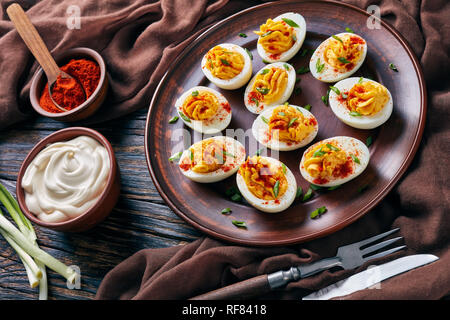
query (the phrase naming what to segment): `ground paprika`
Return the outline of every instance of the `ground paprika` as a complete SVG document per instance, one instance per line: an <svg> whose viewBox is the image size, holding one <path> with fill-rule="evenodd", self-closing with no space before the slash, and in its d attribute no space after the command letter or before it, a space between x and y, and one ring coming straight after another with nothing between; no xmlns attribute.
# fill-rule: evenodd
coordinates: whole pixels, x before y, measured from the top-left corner
<svg viewBox="0 0 450 320"><path fill-rule="evenodd" d="M72 110L82 104L86 99L90 97L97 87L100 79L100 67L96 62L86 59L73 59L59 69L70 75L77 80L58 78L52 90L52 98L61 106L68 110ZM50 98L50 95L48 89L48 84L46 84L41 94L39 102L41 107L47 112L56 113L63 112L55 106Z"/></svg>

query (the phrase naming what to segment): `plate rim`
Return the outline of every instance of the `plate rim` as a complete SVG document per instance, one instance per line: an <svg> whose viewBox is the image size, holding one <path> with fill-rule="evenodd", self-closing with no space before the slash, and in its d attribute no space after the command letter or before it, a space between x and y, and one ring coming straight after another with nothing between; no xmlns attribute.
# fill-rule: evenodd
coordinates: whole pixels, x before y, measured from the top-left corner
<svg viewBox="0 0 450 320"><path fill-rule="evenodd" d="M427 109L427 94L426 85L422 68L418 59L411 46L403 35L387 22L382 19L378 21L398 40L410 58L418 79L420 90L422 111L419 118L418 126L411 149L400 166L400 168L393 177L365 206L361 208L352 215L324 229L284 240L255 240L238 238L220 233L194 220L178 208L172 201L163 191L161 185L157 179L150 160L148 135L150 126L150 115L155 105L158 96L164 83L174 69L173 66L177 64L202 38L214 29L236 17L258 9L263 7L276 5L278 3L268 2L245 9L231 15L217 22L202 32L187 46L180 52L172 64L166 71L154 91L148 110L145 123L144 142L145 153L147 166L152 180L160 195L168 206L180 217L192 226L205 234L221 240L236 244L247 246L268 247L280 246L297 244L323 237L338 231L351 224L366 214L385 198L398 182L404 174L411 164L419 148L423 135L426 121ZM333 0L325 0L320 2L322 2L349 8L370 17L368 12L354 5ZM300 1L293 0L289 1L284 1L283 4L290 3L318 3L314 0L308 0Z"/></svg>

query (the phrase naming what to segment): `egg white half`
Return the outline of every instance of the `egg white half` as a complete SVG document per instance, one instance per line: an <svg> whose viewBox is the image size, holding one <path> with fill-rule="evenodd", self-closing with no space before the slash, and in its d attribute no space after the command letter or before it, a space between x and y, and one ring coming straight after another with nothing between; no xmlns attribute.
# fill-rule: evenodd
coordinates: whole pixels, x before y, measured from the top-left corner
<svg viewBox="0 0 450 320"><path fill-rule="evenodd" d="M206 53L203 57L201 64L201 68L204 74L208 79L211 82L220 88L228 90L233 90L244 86L248 82L252 75L252 62L250 57L248 53L241 47L235 44L227 43L224 43L217 45L223 48L228 50L237 52L243 56L244 60L244 66L241 72L233 78L229 79L221 79L213 75L209 69L205 66L207 62Z"/></svg>
<svg viewBox="0 0 450 320"><path fill-rule="evenodd" d="M180 170L184 176L196 182L203 183L211 183L220 181L225 179L236 173L240 165L245 161L246 155L244 146L238 141L232 138L224 136L218 136L201 140L204 141L208 141L212 139L221 141L225 144L228 155L225 155L226 157L224 164L216 171L205 173L199 173L191 170L191 168L185 170L179 165ZM189 148L182 153L178 164L181 164L185 161L190 162L190 157ZM196 143L202 143L200 141Z"/></svg>
<svg viewBox="0 0 450 320"><path fill-rule="evenodd" d="M336 116L343 122L352 127L360 129L372 129L381 125L387 121L391 115L393 110L393 101L391 93L387 90L389 98L384 107L376 114L368 116L363 115L361 116L354 116L350 115L350 111L347 107L346 102L340 100L338 95L333 91L330 91L329 98L329 105ZM352 77L340 81L334 85L341 92L348 92L353 86L359 82L361 78L357 77ZM363 78L362 77L362 82L368 82L379 83L369 79Z"/></svg>
<svg viewBox="0 0 450 320"><path fill-rule="evenodd" d="M290 169L286 165L286 171L285 175L287 180L288 186L286 192L282 196L275 200L266 200L260 199L253 194L248 188L242 176L238 172L236 176L236 180L239 190L248 203L260 211L272 213L280 212L287 209L291 205L295 199L296 194L297 190L297 184L294 176ZM269 161L275 165L281 167L282 163L274 158L268 157L262 157Z"/></svg>
<svg viewBox="0 0 450 320"><path fill-rule="evenodd" d="M311 74L317 79L323 82L329 83L338 81L346 78L350 76L356 72L360 68L364 61L367 54L367 44L365 40L361 37L355 34L351 33L340 33L335 36L340 37L347 35L356 36L364 40L364 44L361 44L362 48L361 56L358 61L352 69L347 71L336 70L331 66L326 63L324 57L324 52L327 46L332 39L333 41L333 37L330 37L320 44L318 48L314 52L311 57L309 67ZM320 64L325 64L321 72L318 72L316 67L318 59L320 59Z"/></svg>
<svg viewBox="0 0 450 320"><path fill-rule="evenodd" d="M269 130L269 125L262 118L269 120L271 116L273 111L277 106L272 107L263 111L254 121L252 127L252 133L256 140L263 145L269 148L274 150L285 151L289 151L297 149L307 145L316 137L319 127L317 120L311 112L304 108L293 105L289 106L295 108L299 111L308 119L314 119L317 123L314 127L314 130L306 137L302 141L289 143L282 141L272 139Z"/></svg>
<svg viewBox="0 0 450 320"><path fill-rule="evenodd" d="M231 108L226 98L222 94L215 90L208 87L201 86L197 86L190 89L185 92L179 97L175 103L175 107L177 111L178 115L186 125L196 131L207 134L215 134L220 132L226 128L231 121L232 115ZM212 118L203 120L195 120L191 119L188 121L179 115L183 113L183 104L187 97L196 91L200 92L205 91L215 95L218 99L219 107L216 113Z"/></svg>
<svg viewBox="0 0 450 320"><path fill-rule="evenodd" d="M295 70L293 66L285 62L277 62L275 63L269 64L259 70L250 81L247 86L244 95L244 103L248 110L253 113L258 114L264 110L271 107L283 104L285 102L290 98L294 89L296 78L296 74ZM256 76L264 69L269 69L272 68L277 68L282 69L286 71L288 75L288 79L286 87L283 93L280 98L275 101L271 102L270 104L266 104L263 102L256 103L250 100L249 94L252 90L253 85L256 80Z"/></svg>
<svg viewBox="0 0 450 320"><path fill-rule="evenodd" d="M285 62L289 60L295 56L301 47L305 39L306 33L306 24L305 20L301 14L290 12L289 13L285 13L273 19L273 21L280 21L284 18L289 19L295 22L299 27L293 27L293 33L296 37L296 41L291 48L275 57L269 52L268 53L258 41L257 45L257 51L262 59L271 63L278 62Z"/></svg>
<svg viewBox="0 0 450 320"><path fill-rule="evenodd" d="M304 152L300 162L300 172L304 178L304 179L313 184L325 187L330 187L340 185L353 179L360 175L366 168L370 159L370 153L366 145L359 140L352 137L341 136L337 136L320 141L312 145ZM328 182L324 183L318 183L315 178L310 175L304 168L305 156L310 150L323 143L330 143L346 152L348 156L353 155L358 158L360 163L356 163L353 159L352 164L352 173L347 176L342 178L338 177L331 177L327 178Z"/></svg>

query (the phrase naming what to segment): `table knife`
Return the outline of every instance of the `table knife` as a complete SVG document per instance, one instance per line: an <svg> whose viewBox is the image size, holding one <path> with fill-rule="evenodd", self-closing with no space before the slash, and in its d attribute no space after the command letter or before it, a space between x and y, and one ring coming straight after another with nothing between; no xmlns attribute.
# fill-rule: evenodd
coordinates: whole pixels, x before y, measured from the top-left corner
<svg viewBox="0 0 450 320"><path fill-rule="evenodd" d="M418 254L416 255L411 255L399 258L390 262L376 266L371 266L367 269L354 275L306 296L301 299L305 300L326 300L337 297L346 295L377 285L382 281L408 271L433 262L439 259L438 257L430 254Z"/></svg>

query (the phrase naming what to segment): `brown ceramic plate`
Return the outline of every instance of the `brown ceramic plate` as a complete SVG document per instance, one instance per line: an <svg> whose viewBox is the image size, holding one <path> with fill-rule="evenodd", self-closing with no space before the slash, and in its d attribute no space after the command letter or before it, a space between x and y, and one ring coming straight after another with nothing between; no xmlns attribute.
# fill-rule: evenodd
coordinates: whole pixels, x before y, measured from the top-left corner
<svg viewBox="0 0 450 320"><path fill-rule="evenodd" d="M369 211L391 190L410 164L419 144L425 123L426 103L425 85L418 61L404 38L389 25L382 21L380 28L372 30L367 27L368 13L353 6L336 2L301 1L263 4L238 13L216 24L191 43L170 67L155 92L148 114L145 139L147 162L153 180L161 195L173 211L195 227L211 236L224 240L245 245L270 246L299 243L332 233L355 221ZM390 119L381 127L371 130L358 130L344 124L335 117L330 108L324 105L320 98L327 92L328 85L313 78L310 73L299 75L302 93L290 96L289 103L297 105L313 105L311 110L318 120L320 128L315 141L338 135L352 136L363 141L372 136L371 158L368 168L357 178L335 190L315 191L312 199L306 203L296 202L286 211L276 214L263 213L246 204L231 202L225 195L227 188L235 185L235 175L222 182L213 184L199 184L186 179L181 173L177 165L167 160L173 153L182 149L183 139L180 135L182 128L193 136L187 141L185 147L201 139L200 135L188 130L181 120L174 124L169 124L169 119L176 115L174 103L181 93L196 85L210 86L220 91L230 102L234 114L229 129L250 129L256 116L247 111L243 103L244 88L232 91L220 90L205 78L200 67L201 57L214 45L227 42L238 44L250 50L253 55L253 74L265 65L256 50L257 37L253 32L269 17L273 18L285 12L297 12L303 15L307 24L307 35L302 48L310 49L305 58L298 54L289 62L297 68L308 66L310 55L320 43L331 35L343 32L347 26L367 40L368 54L363 66L354 76L369 77L384 84L391 92L394 102L394 110ZM306 191L309 185L300 174L298 165L305 147L293 152L280 152L280 158L295 174L298 185ZM309 214L320 206L326 206L329 211L318 219L310 219ZM247 229L238 228L232 224L232 220L246 221ZM231 215L221 215L221 210L228 207L232 209ZM252 136L246 153L255 153L249 147L254 141ZM395 72L388 67L392 62L400 72ZM238 37L239 32L247 34L247 38ZM366 187L364 192L359 192L359 188Z"/></svg>

